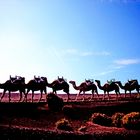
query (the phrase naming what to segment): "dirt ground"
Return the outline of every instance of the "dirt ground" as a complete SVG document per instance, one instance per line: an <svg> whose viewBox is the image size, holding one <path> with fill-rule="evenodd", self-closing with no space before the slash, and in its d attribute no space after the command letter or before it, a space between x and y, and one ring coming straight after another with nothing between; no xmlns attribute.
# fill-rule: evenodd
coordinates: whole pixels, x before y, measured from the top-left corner
<svg viewBox="0 0 140 140"><path fill-rule="evenodd" d="M111 116L113 113L118 112L128 113L134 111L140 111L140 100L136 98L138 94L133 94L130 100L129 95L125 100L123 94L117 101L114 94L110 95L110 102L108 99L102 100L102 94L99 100L95 95L95 100L89 101L90 95L87 95L85 101L82 101L82 95L80 96L78 101L74 101L76 95L72 95L71 98L72 100L69 102L65 102L64 107L71 107L75 109L74 115L77 117L72 118L67 115L62 111L56 112L49 110L47 103L43 101L45 101L45 94L42 100L39 104L38 101L40 95L36 94L34 98L34 103L31 102L31 95L29 95L27 103L18 103L19 95L17 94L12 94L12 99L11 103L8 103L8 95L5 96L3 101L0 104L0 113L1 111L0 120L0 137L4 137L12 140L15 135L17 137L21 135L21 133L17 136L17 135L21 130L24 139L32 139L35 135L39 137L39 139L45 138L62 139L78 139L82 137L82 139L104 139L108 138L119 139L140 139L140 130L128 130L124 128L119 128L111 126L110 127L98 125L91 122L90 119L91 114L95 112L99 112L104 113ZM74 131L65 131L57 129L55 123L59 120L64 118L68 119ZM66 100L66 94L62 94L58 96ZM31 131L30 138L24 136ZM85 128L81 131L79 131L80 126L81 127ZM48 135L44 135L44 133L47 134Z"/></svg>

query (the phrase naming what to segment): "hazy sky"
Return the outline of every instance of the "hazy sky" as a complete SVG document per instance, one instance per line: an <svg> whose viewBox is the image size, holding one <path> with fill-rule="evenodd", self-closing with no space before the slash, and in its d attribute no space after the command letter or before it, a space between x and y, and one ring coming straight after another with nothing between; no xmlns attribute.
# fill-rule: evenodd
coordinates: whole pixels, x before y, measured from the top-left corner
<svg viewBox="0 0 140 140"><path fill-rule="evenodd" d="M75 80L78 85L86 79L97 79L101 80L101 84L103 84L108 80L114 78L117 80L121 80L123 84L129 79L137 79L140 83L140 1L136 0L62 0L0 0L0 67L1 65L0 74L0 83L2 83L9 79L9 75L13 76L18 75L25 76L27 82L35 76L46 76L51 83L58 76L62 76L68 80L66 81ZM70 92L77 92L70 85Z"/></svg>

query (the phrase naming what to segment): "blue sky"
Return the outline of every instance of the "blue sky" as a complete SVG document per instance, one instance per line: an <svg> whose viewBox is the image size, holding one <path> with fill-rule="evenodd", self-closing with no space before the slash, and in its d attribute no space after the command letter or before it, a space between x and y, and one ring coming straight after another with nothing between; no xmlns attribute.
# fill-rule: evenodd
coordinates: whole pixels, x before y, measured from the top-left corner
<svg viewBox="0 0 140 140"><path fill-rule="evenodd" d="M140 50L139 52L140 44L140 1L130 0L55 0L4 0L6 1L0 0L0 45L1 51L0 60L0 82L2 83L9 79L9 75L13 76L18 75L25 76L27 82L35 76L46 76L49 82L51 82L59 76L64 76L68 81L75 80L78 85L86 79L97 79L101 80L101 84L103 84L108 80L114 78L117 80L121 80L123 84L129 79L137 79L140 83ZM78 92L73 89L70 84L70 92Z"/></svg>

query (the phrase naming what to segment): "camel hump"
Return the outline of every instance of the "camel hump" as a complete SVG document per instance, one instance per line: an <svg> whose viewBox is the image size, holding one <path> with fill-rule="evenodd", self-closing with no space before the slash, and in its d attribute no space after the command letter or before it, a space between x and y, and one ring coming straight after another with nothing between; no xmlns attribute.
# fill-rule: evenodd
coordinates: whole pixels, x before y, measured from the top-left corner
<svg viewBox="0 0 140 140"><path fill-rule="evenodd" d="M89 85L85 82L82 82L80 85L80 87L84 87L84 88L88 86Z"/></svg>
<svg viewBox="0 0 140 140"><path fill-rule="evenodd" d="M53 86L59 84L59 81L57 79L55 80L51 83Z"/></svg>

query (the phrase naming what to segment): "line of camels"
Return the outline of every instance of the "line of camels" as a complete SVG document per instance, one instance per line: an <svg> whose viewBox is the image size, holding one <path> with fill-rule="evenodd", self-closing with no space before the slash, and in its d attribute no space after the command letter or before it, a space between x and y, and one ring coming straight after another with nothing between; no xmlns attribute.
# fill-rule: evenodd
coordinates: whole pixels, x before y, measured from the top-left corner
<svg viewBox="0 0 140 140"><path fill-rule="evenodd" d="M27 96L30 91L32 91L32 101L33 103L34 93L36 91L40 91L40 96L39 103L41 100L43 95L43 91L47 97L47 87L52 88L52 92L56 94L58 90L63 90L66 94L67 92L67 101L71 100L70 99L69 85L67 81L62 76L61 78L59 77L51 83L48 83L48 81L46 77L36 77L36 76L27 83L25 83L25 77L18 76L12 77L11 78L11 74L9 80L1 84L0 85L0 89L3 89L3 92L0 98L0 103L8 90L9 94L9 103L11 100L11 92L19 91L20 95L19 102L22 101L22 100L27 102ZM83 100L85 100L85 92L90 91L92 92L90 100L94 99L94 94L98 94L97 95L99 98L98 89L99 87L99 89L104 91L104 95L103 97L104 99L107 93L108 98L109 100L109 92L114 91L115 91L116 95L116 98L118 98L118 96L122 96L120 94L120 88L124 90L125 92L125 98L128 90L131 98L131 91L136 90L139 95L140 86L137 79L132 80L128 80L123 86L121 82L122 81L116 81L112 80L102 85L101 84L100 80L95 80L95 82L92 80L86 80L83 82L78 86L77 86L75 81L69 81L70 85L71 83L74 89L79 91L75 99L76 101L81 92L83 92ZM23 96L24 94L24 98Z"/></svg>

